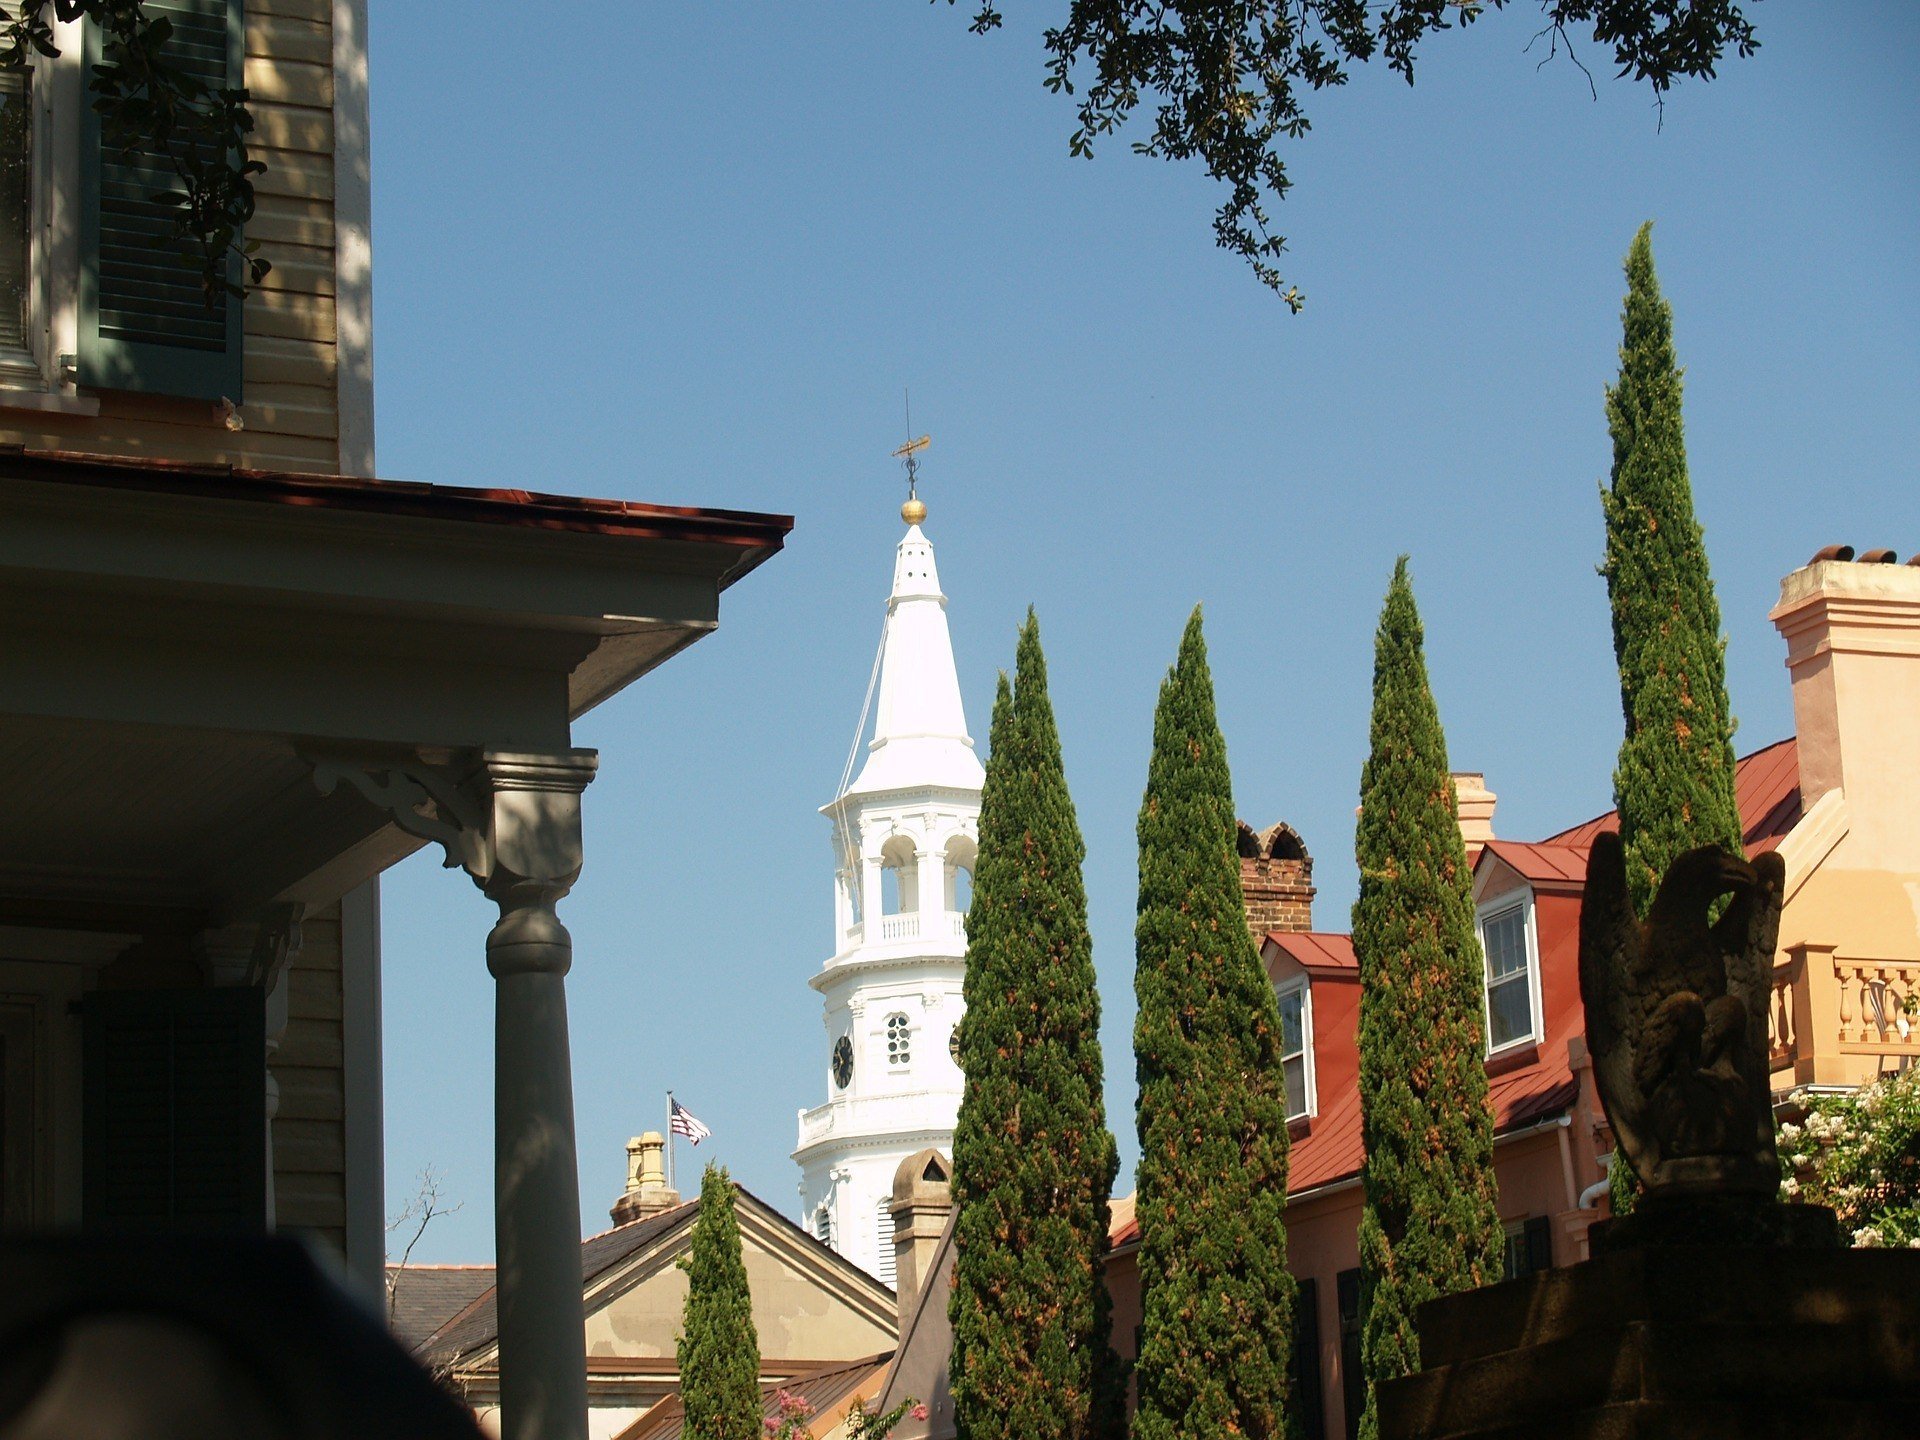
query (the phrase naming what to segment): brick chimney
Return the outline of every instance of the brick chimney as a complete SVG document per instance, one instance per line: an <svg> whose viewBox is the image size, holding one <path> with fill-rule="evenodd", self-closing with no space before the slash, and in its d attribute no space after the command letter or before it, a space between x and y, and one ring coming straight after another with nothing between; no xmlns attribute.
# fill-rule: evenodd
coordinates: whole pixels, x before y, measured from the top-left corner
<svg viewBox="0 0 1920 1440"><path fill-rule="evenodd" d="M679 1193L667 1186L664 1173L665 1138L659 1133L650 1131L630 1140L627 1145L628 1175L626 1191L613 1205L610 1212L614 1224L623 1225L676 1207L682 1202Z"/></svg>
<svg viewBox="0 0 1920 1440"><path fill-rule="evenodd" d="M951 1164L937 1149L927 1148L905 1159L895 1172L890 1209L893 1220L897 1303L900 1320L904 1326L928 1278L929 1272L953 1209L950 1184Z"/></svg>
<svg viewBox="0 0 1920 1440"><path fill-rule="evenodd" d="M1452 777L1456 793L1458 824L1466 849L1466 857L1470 869L1487 842L1495 838L1492 821L1498 797L1486 787L1484 774L1479 772L1454 772Z"/></svg>
<svg viewBox="0 0 1920 1440"><path fill-rule="evenodd" d="M1920 691L1920 555L1897 565L1891 551L1868 551L1855 561L1848 547L1832 547L1782 580L1780 601L1769 615L1785 640L1792 684L1802 805L1809 808L1832 789L1844 793L1850 824L1847 851L1858 859L1846 868L1920 870Z"/></svg>
<svg viewBox="0 0 1920 1440"><path fill-rule="evenodd" d="M1311 905L1315 890L1312 881L1312 860L1296 831L1282 821L1258 833L1242 821L1237 828L1244 905L1249 929L1257 946L1269 931L1297 932L1312 929Z"/></svg>

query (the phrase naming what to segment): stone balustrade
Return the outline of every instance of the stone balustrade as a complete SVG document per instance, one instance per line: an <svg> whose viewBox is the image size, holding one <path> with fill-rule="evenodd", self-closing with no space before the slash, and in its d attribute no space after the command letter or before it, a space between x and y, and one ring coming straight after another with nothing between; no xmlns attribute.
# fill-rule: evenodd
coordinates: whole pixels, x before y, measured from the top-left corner
<svg viewBox="0 0 1920 1440"><path fill-rule="evenodd" d="M1776 1089L1797 1084L1858 1084L1889 1068L1887 1062L1920 1058L1920 960L1843 955L1834 946L1806 943L1786 948L1775 965L1768 1013L1770 1061Z"/></svg>

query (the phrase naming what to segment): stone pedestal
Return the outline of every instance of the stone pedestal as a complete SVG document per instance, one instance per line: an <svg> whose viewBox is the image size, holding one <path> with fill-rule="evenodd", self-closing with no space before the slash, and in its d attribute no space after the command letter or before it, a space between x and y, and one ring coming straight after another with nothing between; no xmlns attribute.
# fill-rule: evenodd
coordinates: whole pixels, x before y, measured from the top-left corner
<svg viewBox="0 0 1920 1440"><path fill-rule="evenodd" d="M1656 1437L1781 1437L1790 1440L1854 1440L1920 1433L1920 1250L1827 1250L1674 1245L1630 1250L1430 1303L1419 1310L1422 1371L1379 1388L1381 1440L1652 1440Z"/></svg>

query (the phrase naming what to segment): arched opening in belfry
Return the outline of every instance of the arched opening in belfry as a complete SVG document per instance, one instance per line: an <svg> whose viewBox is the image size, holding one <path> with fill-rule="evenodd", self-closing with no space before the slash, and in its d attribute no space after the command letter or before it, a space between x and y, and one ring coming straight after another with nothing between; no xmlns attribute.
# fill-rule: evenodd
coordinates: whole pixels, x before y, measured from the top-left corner
<svg viewBox="0 0 1920 1440"><path fill-rule="evenodd" d="M914 842L906 836L896 836L886 841L881 850L881 914L892 915L916 912L919 907L918 884L918 867Z"/></svg>
<svg viewBox="0 0 1920 1440"><path fill-rule="evenodd" d="M977 856L977 846L969 836L958 835L948 842L943 858L944 881L943 886L945 907L948 911L963 914L970 908L972 893L973 874Z"/></svg>

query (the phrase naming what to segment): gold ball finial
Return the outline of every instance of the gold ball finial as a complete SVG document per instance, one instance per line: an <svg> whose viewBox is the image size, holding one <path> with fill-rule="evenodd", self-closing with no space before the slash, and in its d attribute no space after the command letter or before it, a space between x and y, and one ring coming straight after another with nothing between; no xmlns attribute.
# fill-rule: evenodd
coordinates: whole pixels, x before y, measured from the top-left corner
<svg viewBox="0 0 1920 1440"><path fill-rule="evenodd" d="M916 497L910 497L901 507L901 516L904 522L910 526L917 526L923 522L927 514L927 506Z"/></svg>

